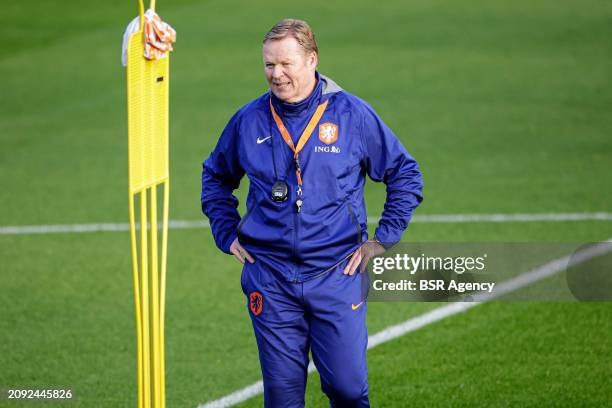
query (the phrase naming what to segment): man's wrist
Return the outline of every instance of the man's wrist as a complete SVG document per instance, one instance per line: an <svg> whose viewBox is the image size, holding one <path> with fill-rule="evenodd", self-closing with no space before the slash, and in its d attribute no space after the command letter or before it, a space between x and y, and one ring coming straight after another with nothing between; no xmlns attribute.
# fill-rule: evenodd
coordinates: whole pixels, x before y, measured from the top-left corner
<svg viewBox="0 0 612 408"><path fill-rule="evenodd" d="M380 245L386 250L388 250L392 248L395 244L396 243L386 243L382 241L375 235L372 240Z"/></svg>
<svg viewBox="0 0 612 408"><path fill-rule="evenodd" d="M234 241L237 237L237 235L236 233L232 233L226 240L224 246L220 249L225 253L230 255L232 254L231 250L231 246Z"/></svg>

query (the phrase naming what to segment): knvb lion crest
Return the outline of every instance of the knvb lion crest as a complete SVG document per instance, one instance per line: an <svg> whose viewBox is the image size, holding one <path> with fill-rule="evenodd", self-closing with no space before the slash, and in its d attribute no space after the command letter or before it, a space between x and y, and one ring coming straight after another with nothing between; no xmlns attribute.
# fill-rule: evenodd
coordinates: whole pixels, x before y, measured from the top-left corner
<svg viewBox="0 0 612 408"><path fill-rule="evenodd" d="M338 137L338 125L328 122L319 125L319 139L324 143L328 145L337 141Z"/></svg>
<svg viewBox="0 0 612 408"><path fill-rule="evenodd" d="M254 316L257 316L262 312L263 308L263 297L260 292L255 291L250 293L249 298L249 305L250 309Z"/></svg>

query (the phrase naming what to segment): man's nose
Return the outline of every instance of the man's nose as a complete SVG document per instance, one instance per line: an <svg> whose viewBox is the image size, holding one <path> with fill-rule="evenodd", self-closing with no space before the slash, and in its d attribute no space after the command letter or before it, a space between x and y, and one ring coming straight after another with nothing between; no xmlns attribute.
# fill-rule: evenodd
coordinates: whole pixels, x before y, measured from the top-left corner
<svg viewBox="0 0 612 408"><path fill-rule="evenodd" d="M281 65L275 65L272 72L272 78L276 79L280 79L283 75L283 70Z"/></svg>

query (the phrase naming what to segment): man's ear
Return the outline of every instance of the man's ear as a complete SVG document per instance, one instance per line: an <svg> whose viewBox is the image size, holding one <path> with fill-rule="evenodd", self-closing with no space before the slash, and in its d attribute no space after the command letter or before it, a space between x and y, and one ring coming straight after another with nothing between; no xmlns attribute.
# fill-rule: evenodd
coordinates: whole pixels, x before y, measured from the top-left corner
<svg viewBox="0 0 612 408"><path fill-rule="evenodd" d="M317 69L316 68L318 64L318 57L317 53L313 51L308 57L308 63L310 68L315 69Z"/></svg>

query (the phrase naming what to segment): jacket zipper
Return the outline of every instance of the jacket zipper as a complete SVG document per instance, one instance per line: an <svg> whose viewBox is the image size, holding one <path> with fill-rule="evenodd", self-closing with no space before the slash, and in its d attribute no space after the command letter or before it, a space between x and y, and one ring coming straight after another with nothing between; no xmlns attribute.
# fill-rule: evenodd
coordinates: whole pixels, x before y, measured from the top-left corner
<svg viewBox="0 0 612 408"><path fill-rule="evenodd" d="M298 264L295 260L297 260L297 245L298 231L300 220L299 214L296 212L294 212L294 218L293 241L293 250L295 269L294 275L293 278L293 282L298 282L298 275L299 273L298 268Z"/></svg>

